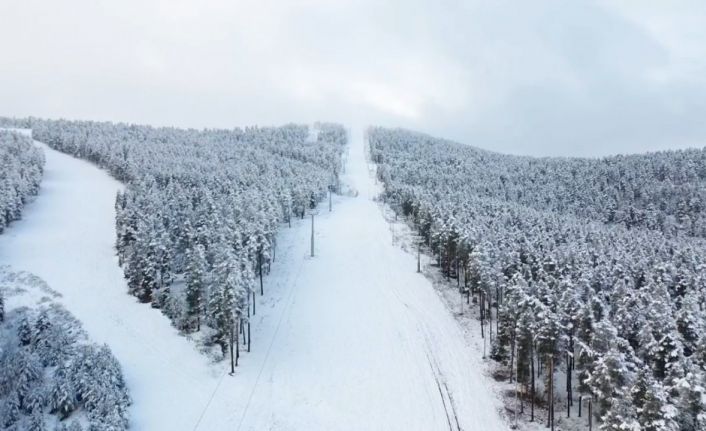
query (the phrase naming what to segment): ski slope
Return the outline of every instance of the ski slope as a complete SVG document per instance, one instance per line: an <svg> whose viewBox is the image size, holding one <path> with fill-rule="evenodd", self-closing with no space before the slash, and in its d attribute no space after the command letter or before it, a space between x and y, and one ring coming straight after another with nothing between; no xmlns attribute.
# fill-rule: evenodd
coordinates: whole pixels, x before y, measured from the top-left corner
<svg viewBox="0 0 706 431"><path fill-rule="evenodd" d="M244 354L234 376L226 375L226 363L211 364L186 337L179 336L163 315L130 297L114 253L114 195L122 186L100 169L45 147L47 166L38 200L24 208L24 218L0 236L0 262L37 274L63 295L62 302L78 318L95 341L108 343L123 366L133 400L132 429L140 430L507 430L498 412L500 406L490 382L483 376L479 353L469 348L458 325L426 278L416 273L415 257L392 245L389 227L373 198L378 191L366 161L362 131L353 131L345 181L360 192L357 197L335 197L333 213L322 204L315 221L315 257L309 257L310 220L302 220L281 229L276 260L253 319L253 351Z"/></svg>
<svg viewBox="0 0 706 431"><path fill-rule="evenodd" d="M360 192L357 198L337 198L332 214L323 207L315 222L315 258L307 258L307 237L301 238L291 263L302 267L292 272L278 316L264 322L270 346L262 359L248 362L241 372L249 374L242 383L249 394L245 407L236 409L236 429L249 430L275 429L352 430L497 430L508 429L499 416L495 395L481 372L480 355L469 350L457 323L427 279L416 272L416 259L392 244L389 228L373 198L379 192L366 162L362 131L354 130L345 181ZM205 429L222 429L224 422L214 415L204 420ZM219 397L219 404L234 401ZM255 381L249 370L254 367Z"/></svg>
<svg viewBox="0 0 706 431"><path fill-rule="evenodd" d="M115 255L114 201L116 192L123 186L105 172L88 163L53 150L38 142L45 152L46 164L40 191L35 201L25 207L22 220L12 224L0 237L0 262L18 270L28 271L44 279L51 288L63 295L58 300L81 321L93 341L108 344L122 365L134 404L131 413L131 424L137 430L184 429L184 420L192 420L193 414L182 410L184 403L206 403L207 390L191 391L214 380L214 372L186 338L180 337L164 316L127 294L127 287Z"/></svg>

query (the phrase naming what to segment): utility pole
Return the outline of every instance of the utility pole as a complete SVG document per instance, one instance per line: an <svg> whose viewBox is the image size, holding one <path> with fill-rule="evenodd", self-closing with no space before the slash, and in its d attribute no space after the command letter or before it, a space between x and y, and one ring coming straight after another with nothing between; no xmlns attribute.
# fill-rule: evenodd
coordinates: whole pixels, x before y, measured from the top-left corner
<svg viewBox="0 0 706 431"><path fill-rule="evenodd" d="M567 384L566 382L567 388L567 418L571 417L570 416L570 409L572 404L571 383L571 360L569 351L567 350L566 354L567 372Z"/></svg>
<svg viewBox="0 0 706 431"><path fill-rule="evenodd" d="M239 335L236 331L236 338L235 343L236 347L235 366L237 366L240 353L239 340ZM239 325L240 321L238 318L238 323ZM231 350L231 354L232 356L232 352Z"/></svg>
<svg viewBox="0 0 706 431"><path fill-rule="evenodd" d="M534 351L534 342L532 341L530 345L530 364L531 386L531 415L530 422L534 422L534 415L535 393L535 369L534 362L535 364Z"/></svg>
<svg viewBox="0 0 706 431"><path fill-rule="evenodd" d="M422 241L419 241L418 244L417 263L417 273L421 273L420 258L421 251Z"/></svg>
<svg viewBox="0 0 706 431"><path fill-rule="evenodd" d="M329 212L333 211L332 210L332 186L329 186Z"/></svg>
<svg viewBox="0 0 706 431"><path fill-rule="evenodd" d="M458 286L460 291L460 277L459 266L459 262L458 257L456 257L455 262L455 266L457 282L457 288Z"/></svg>
<svg viewBox="0 0 706 431"><path fill-rule="evenodd" d="M588 417L589 427L589 431L592 431L592 398L589 398L588 411Z"/></svg>
<svg viewBox="0 0 706 431"><path fill-rule="evenodd" d="M231 325L230 332L230 358L231 370L230 374L233 375L234 373L234 360L233 347L234 339L233 328Z"/></svg>
<svg viewBox="0 0 706 431"><path fill-rule="evenodd" d="M519 376L517 372L515 372L515 399L515 421L514 428L516 429L518 426L518 413L519 407L518 409L519 395ZM519 371L518 368L520 367L512 367L516 369L511 369L511 374L515 371ZM517 351L517 346L514 346L515 352Z"/></svg>
<svg viewBox="0 0 706 431"><path fill-rule="evenodd" d="M263 272L262 268L263 262L263 247L261 244L258 251L258 254L259 277L261 296L264 296L263 279Z"/></svg>
<svg viewBox="0 0 706 431"><path fill-rule="evenodd" d="M291 198L290 196L290 201L288 204L288 215L287 219L288 223L288 227L291 228L292 207L291 202Z"/></svg>
<svg viewBox="0 0 706 431"><path fill-rule="evenodd" d="M554 431L554 361L553 354L551 354L550 359L550 371L549 369L550 374L549 378L550 384L549 392L550 400L550 410L549 414L550 418L551 431Z"/></svg>
<svg viewBox="0 0 706 431"><path fill-rule="evenodd" d="M314 257L314 213L311 213L311 257Z"/></svg>

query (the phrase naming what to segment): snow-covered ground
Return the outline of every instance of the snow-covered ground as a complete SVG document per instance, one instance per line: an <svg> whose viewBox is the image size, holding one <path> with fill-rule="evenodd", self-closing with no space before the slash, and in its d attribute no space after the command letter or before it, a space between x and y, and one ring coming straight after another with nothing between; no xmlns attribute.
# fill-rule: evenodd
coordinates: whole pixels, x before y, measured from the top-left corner
<svg viewBox="0 0 706 431"><path fill-rule="evenodd" d="M86 163L43 146L46 158L45 172L38 197L24 209L22 219L12 224L0 237L0 263L35 274L47 282L48 286L63 296L58 300L81 321L93 341L108 344L122 365L134 403L131 413L132 424L138 430L185 429L185 424L195 416L184 403L202 404L206 402L206 390L192 390L212 383L214 373L187 339L179 336L168 320L157 311L136 302L135 298L127 295L126 285L114 251L114 196L122 186L103 171Z"/></svg>
<svg viewBox="0 0 706 431"><path fill-rule="evenodd" d="M27 270L41 277L63 296L60 300L81 321L93 340L108 343L123 366L133 399L132 424L136 430L372 430L506 430L498 412L501 407L487 378L483 376L480 355L469 347L459 326L426 277L416 273L415 257L392 244L390 228L373 199L378 190L365 159L362 131L354 129L345 180L360 192L357 197L337 197L331 214L323 204L316 218L316 257L309 257L309 219L296 222L290 230L284 226L278 239L277 257L253 322L253 352L244 355L234 377L226 374L226 363L210 364L188 339L178 335L163 315L127 295L125 282L114 254L114 195L121 185L93 166L44 147L47 161L44 180L37 200L25 208L23 220L17 222L0 237L0 261L18 270Z"/></svg>
<svg viewBox="0 0 706 431"><path fill-rule="evenodd" d="M390 430L498 430L507 428L498 414L500 405L481 370L480 356L469 349L458 325L427 279L415 272L415 257L393 245L388 225L373 198L378 192L365 158L363 135L354 129L345 181L360 192L358 197L337 198L332 214L323 207L315 220L316 242L314 259L308 257L307 225L301 226L296 242L289 241L287 279L273 295L282 299L258 327L260 346L244 360L238 376L220 388L199 429L223 429L231 419L218 415L231 405L235 429L252 430L270 429L355 430L381 429ZM240 386L247 397L221 395L232 386Z"/></svg>

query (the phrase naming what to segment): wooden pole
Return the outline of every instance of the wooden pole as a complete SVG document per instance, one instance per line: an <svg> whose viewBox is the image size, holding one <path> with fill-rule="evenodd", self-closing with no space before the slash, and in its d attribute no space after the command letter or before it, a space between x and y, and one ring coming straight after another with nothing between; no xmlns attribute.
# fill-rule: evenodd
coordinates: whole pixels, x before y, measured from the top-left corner
<svg viewBox="0 0 706 431"><path fill-rule="evenodd" d="M459 264L458 258L456 256L456 263L455 267L456 273L457 283L457 287L460 288L460 281Z"/></svg>
<svg viewBox="0 0 706 431"><path fill-rule="evenodd" d="M311 257L314 257L314 215L312 212L311 217Z"/></svg>
<svg viewBox="0 0 706 431"><path fill-rule="evenodd" d="M238 365L239 353L239 346L238 333L236 333L236 340L235 344L236 346L235 365L236 366Z"/></svg>
<svg viewBox="0 0 706 431"><path fill-rule="evenodd" d="M485 339L484 334L484 296L482 291L480 291L479 296L480 313L480 317L481 337Z"/></svg>
<svg viewBox="0 0 706 431"><path fill-rule="evenodd" d="M550 407L551 405L550 412L550 416L551 430L554 431L554 386L553 382L554 376L554 363L553 354L550 357L550 374L549 378L550 382Z"/></svg>
<svg viewBox="0 0 706 431"><path fill-rule="evenodd" d="M570 354L567 350L566 356L567 376L567 418L571 417L570 416L570 408L572 403L571 382L571 363Z"/></svg>
<svg viewBox="0 0 706 431"><path fill-rule="evenodd" d="M230 349L230 358L231 370L231 374L234 374L234 360L233 349L234 337L233 332L233 328L231 325L230 332L230 341L229 345Z"/></svg>
<svg viewBox="0 0 706 431"><path fill-rule="evenodd" d="M519 396L519 375L515 375L515 395L516 399L515 406L515 428L519 427L518 426L518 414L519 406L518 408ZM511 364L511 380L512 378L512 374L514 370ZM515 347L513 345L513 356Z"/></svg>
<svg viewBox="0 0 706 431"><path fill-rule="evenodd" d="M260 246L258 255L259 271L259 278L260 284L261 296L265 295L264 294L263 281L263 271L262 267L263 261L263 253L262 246Z"/></svg>
<svg viewBox="0 0 706 431"><path fill-rule="evenodd" d="M534 422L534 415L535 393L535 377L534 354L534 342L532 342L530 346L530 361L531 383L531 415L530 422Z"/></svg>
<svg viewBox="0 0 706 431"><path fill-rule="evenodd" d="M592 431L592 398L589 398L588 413L589 431Z"/></svg>

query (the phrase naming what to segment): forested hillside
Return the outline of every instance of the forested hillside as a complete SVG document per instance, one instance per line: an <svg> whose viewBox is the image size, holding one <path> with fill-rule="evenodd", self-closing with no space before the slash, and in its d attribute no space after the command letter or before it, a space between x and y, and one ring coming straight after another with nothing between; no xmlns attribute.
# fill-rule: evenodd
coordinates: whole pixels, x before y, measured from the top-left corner
<svg viewBox="0 0 706 431"><path fill-rule="evenodd" d="M220 345L223 356L239 339L249 344L249 315L256 312L255 295L264 293L262 276L276 256L276 233L279 225L293 217L301 217L332 189L337 190L341 155L346 142L346 131L339 125L320 124L318 133L312 135L306 125L226 130L189 130L107 123L37 120L7 120L31 127L35 138L61 151L96 163L127 184L125 191L116 197L116 247L131 293L142 301L162 310L184 332L203 332L207 344Z"/></svg>
<svg viewBox="0 0 706 431"><path fill-rule="evenodd" d="M34 146L30 137L10 130L0 130L0 183L0 234L13 221L19 219L25 203L29 197L37 194L43 173L44 159L42 151Z"/></svg>
<svg viewBox="0 0 706 431"><path fill-rule="evenodd" d="M10 430L83 430L85 425L92 430L123 430L128 428L128 408L130 401L120 366L108 347L92 344L78 321L60 305L52 301L49 296L58 297L42 280L32 275L12 272L8 268L0 266L0 428ZM24 205L30 197L38 193L45 163L44 152L33 144L31 137L17 130L0 130L0 234L13 221L20 219ZM31 291L39 291L48 296L42 297L39 306L10 306L9 303Z"/></svg>
<svg viewBox="0 0 706 431"><path fill-rule="evenodd" d="M435 257L443 274L459 286L459 291L478 303L482 328L492 341L491 356L507 367L510 380L519 379L525 416L533 420L535 402L547 408L557 403L555 416L581 396L592 395L595 416L604 430L706 430L706 219L706 150L675 151L597 159L561 159L506 156L403 130L369 129L371 155L384 186L384 199L401 215L406 216Z"/></svg>
<svg viewBox="0 0 706 431"><path fill-rule="evenodd" d="M128 429L130 399L120 366L108 347L91 343L81 324L67 311L52 299L60 296L37 277L26 273L16 273L0 266L0 430L40 430L79 431L84 429L120 431ZM36 302L27 299L35 296Z"/></svg>
<svg viewBox="0 0 706 431"><path fill-rule="evenodd" d="M407 131L376 129L372 136L384 145L377 157L388 156L384 161L394 171L397 180L409 186L425 185L428 177L433 177L442 193L444 186L453 189L460 187L477 197L486 197L541 210L547 210L611 224L620 224L627 228L643 227L660 231L668 237L680 235L706 237L706 149L693 149L636 155L607 157L599 159L538 158L503 155ZM420 165L408 165L419 156L434 169L419 171ZM465 181L469 178L474 178L470 184Z"/></svg>

